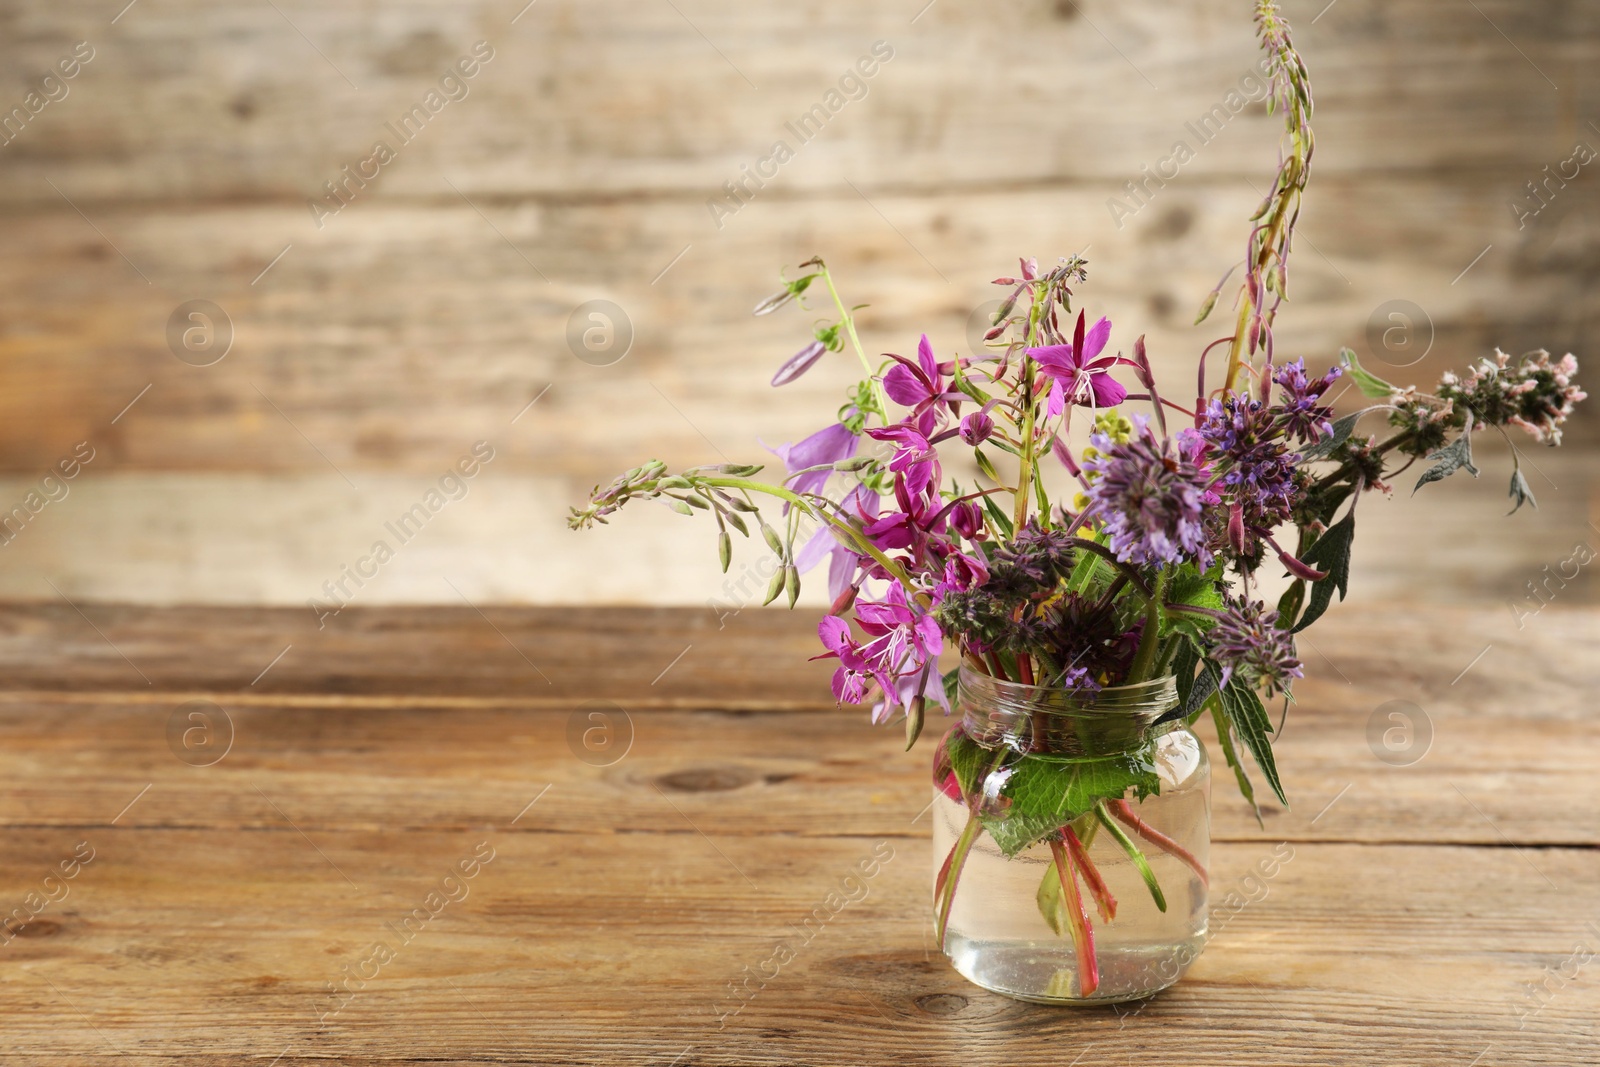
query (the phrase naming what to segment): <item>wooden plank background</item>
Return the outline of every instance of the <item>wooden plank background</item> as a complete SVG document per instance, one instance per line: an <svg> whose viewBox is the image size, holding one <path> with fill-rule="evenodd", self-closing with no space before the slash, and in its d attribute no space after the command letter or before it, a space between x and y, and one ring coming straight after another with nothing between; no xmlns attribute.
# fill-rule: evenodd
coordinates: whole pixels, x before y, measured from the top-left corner
<svg viewBox="0 0 1600 1067"><path fill-rule="evenodd" d="M1256 57L1244 0L1135 5L1096 0L819 1L808 5L550 0L244 5L142 0L122 11L18 0L0 13L0 106L12 107L80 40L94 56L0 153L0 507L11 507L81 440L96 451L85 472L5 549L0 596L121 601L304 604L479 439L494 443L497 458L358 601L701 602L721 586L704 532L663 512L631 516L599 536L566 533L563 512L593 484L652 454L676 464L745 457L814 429L838 403L851 367L841 358L774 396L766 379L805 336L805 316L748 317L783 267L820 252L836 267L872 350L909 350L924 329L943 352L970 350L967 324L1018 255L1089 254L1088 307L1112 315L1121 344L1144 331L1163 371L1183 377L1214 328L1189 326L1197 302L1242 248L1246 218L1274 162L1275 121L1252 105L1201 146L1187 127L1238 87ZM1494 347L1587 351L1600 313L1600 178L1585 168L1521 229L1510 205L1581 141L1600 148L1600 12L1583 2L1291 0L1284 5L1317 85L1319 150L1279 344L1319 365L1348 343L1395 379L1425 381ZM1594 420L1582 418L1562 455L1531 454L1543 514L1500 522L1506 462L1487 441L1483 483L1430 487L1431 500L1370 507L1357 587L1404 598L1517 600L1529 578L1593 537ZM364 190L319 229L307 205L482 40L494 56ZM707 205L880 40L894 55L754 199L717 227ZM232 349L215 366L191 367L170 352L165 327L176 306L198 298L218 303L233 325ZM604 368L579 361L565 339L574 308L596 298L622 306L636 335L627 357ZM1368 346L1368 322L1390 300L1411 300L1431 324L1432 350L1415 366ZM1184 138L1196 157L1119 227L1106 203ZM1592 601L1591 582L1563 591Z"/></svg>

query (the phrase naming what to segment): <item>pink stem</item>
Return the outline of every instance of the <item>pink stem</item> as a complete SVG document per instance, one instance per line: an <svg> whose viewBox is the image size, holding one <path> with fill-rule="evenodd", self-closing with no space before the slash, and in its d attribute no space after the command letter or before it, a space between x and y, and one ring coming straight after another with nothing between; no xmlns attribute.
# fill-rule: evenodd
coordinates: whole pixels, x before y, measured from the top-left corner
<svg viewBox="0 0 1600 1067"><path fill-rule="evenodd" d="M1067 847L1090 893L1093 897L1103 922L1110 923L1115 919L1117 903L1099 871L1090 859L1086 848L1070 826L1062 828Z"/></svg>
<svg viewBox="0 0 1600 1067"><path fill-rule="evenodd" d="M1049 841L1058 875L1068 907L1068 919L1077 957L1079 972L1079 996L1091 997L1099 985L1098 966L1092 929L1073 871L1075 867L1060 838L1052 836Z"/></svg>
<svg viewBox="0 0 1600 1067"><path fill-rule="evenodd" d="M1209 887L1209 879L1205 867L1194 855L1171 838L1156 830L1138 816L1126 800L1109 801L1108 806L1113 814L1146 840L1178 859L1191 868L1205 886Z"/></svg>

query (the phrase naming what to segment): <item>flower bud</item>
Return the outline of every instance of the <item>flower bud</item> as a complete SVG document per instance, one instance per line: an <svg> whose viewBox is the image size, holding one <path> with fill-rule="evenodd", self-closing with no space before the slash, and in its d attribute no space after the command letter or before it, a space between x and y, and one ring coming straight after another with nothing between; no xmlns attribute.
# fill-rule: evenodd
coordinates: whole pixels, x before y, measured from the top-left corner
<svg viewBox="0 0 1600 1067"><path fill-rule="evenodd" d="M776 531L764 522L761 525L763 537L768 545L781 559L784 555L784 550L782 542Z"/></svg>
<svg viewBox="0 0 1600 1067"><path fill-rule="evenodd" d="M786 565L783 572L789 608L793 608L797 601L800 590L800 578L797 566L791 563Z"/></svg>
<svg viewBox="0 0 1600 1067"><path fill-rule="evenodd" d="M724 530L719 532L718 546L720 563L722 572L726 573L730 569L732 548L731 536Z"/></svg>
<svg viewBox="0 0 1600 1067"><path fill-rule="evenodd" d="M770 604L784 590L786 570L780 567L773 575L767 588L765 597L763 601L763 606Z"/></svg>
<svg viewBox="0 0 1600 1067"><path fill-rule="evenodd" d="M925 699L922 695L918 695L909 702L906 714L906 734L907 740L906 749L909 751L915 743L922 729L925 715Z"/></svg>
<svg viewBox="0 0 1600 1067"><path fill-rule="evenodd" d="M783 364L771 380L771 385L776 387L788 384L808 371L827 350L826 345L821 340L813 340Z"/></svg>
<svg viewBox="0 0 1600 1067"><path fill-rule="evenodd" d="M963 537L969 540L974 539L983 528L981 511L976 503L971 501L964 501L953 506L950 515L951 526Z"/></svg>
<svg viewBox="0 0 1600 1067"><path fill-rule="evenodd" d="M980 445L994 433L994 423L992 418L980 410L969 414L962 418L959 425L959 434L963 442L970 446Z"/></svg>
<svg viewBox="0 0 1600 1067"><path fill-rule="evenodd" d="M762 316L772 313L794 299L796 294L791 288L786 288L765 298L757 304L753 311L754 316Z"/></svg>

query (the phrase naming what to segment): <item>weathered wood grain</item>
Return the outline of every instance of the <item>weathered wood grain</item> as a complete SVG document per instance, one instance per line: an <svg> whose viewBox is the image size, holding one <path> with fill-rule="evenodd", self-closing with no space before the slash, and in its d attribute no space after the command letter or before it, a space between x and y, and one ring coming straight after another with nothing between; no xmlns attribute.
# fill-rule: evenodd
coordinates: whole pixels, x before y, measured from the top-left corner
<svg viewBox="0 0 1600 1067"><path fill-rule="evenodd" d="M946 0L913 21L918 5L833 0L790 9L702 0L675 5L540 4L518 17L516 3L394 3L382 11L298 4L222 10L191 0L132 11L112 27L71 10L31 3L9 15L3 42L14 96L81 37L98 49L63 101L49 105L6 152L22 181L4 190L12 204L55 199L40 177L66 177L91 201L284 197L298 204L368 149L475 41L488 40L497 54L470 83L471 95L442 109L379 182L388 191L433 194L439 168L464 173L471 191L588 199L687 190L699 201L759 155L881 38L896 49L861 99L847 104L806 152L826 173L849 167L864 181L922 186L1096 177L1125 180L1169 151L1188 123L1222 102L1258 59L1246 4L1208 0L1156 7L1032 0L1004 7ZM1284 5L1315 77L1329 170L1507 168L1568 146L1596 105L1596 88L1581 77L1600 32L1592 7L1569 1L1529 10L1508 0L1485 0L1469 20L1449 0L1346 1L1322 18L1315 3ZM1239 153L1201 152L1191 166L1211 173L1256 174ZM1229 122L1251 130L1256 148L1271 144L1272 122L1257 107Z"/></svg>
<svg viewBox="0 0 1600 1067"><path fill-rule="evenodd" d="M25 1057L134 1055L146 1062L378 1062L397 1061L670 1064L946 1062L1120 1064L1131 1054L1156 1064L1466 1063L1492 1045L1497 1063L1594 1063L1596 991L1585 972L1555 988L1537 1015L1523 988L1599 937L1583 920L1597 909L1594 850L1543 850L1538 857L1549 887L1509 848L1293 846L1293 858L1229 918L1183 983L1142 1007L1075 1011L1021 1005L967 986L931 948L926 911L927 843L897 839L864 899L844 908L807 943L793 931L874 847L874 838L780 839L780 844L674 835L577 836L538 829L550 816L535 807L526 829L494 824L454 833L385 834L149 830L136 825L78 832L6 831L4 881L24 887L83 839L96 850L64 900L6 946L12 975L0 988L10 1051ZM408 944L389 931L483 841L495 856ZM1220 845L1214 860L1219 900L1236 888L1271 845ZM798 957L737 1013L734 988L787 938ZM348 1000L329 991L386 939L396 956Z"/></svg>
<svg viewBox="0 0 1600 1067"><path fill-rule="evenodd" d="M1256 195L1246 183L1198 181L1172 187L1119 231L1104 208L1107 188L908 196L878 193L754 203L721 233L704 225L693 205L483 206L489 221L464 204L359 204L321 235L286 207L116 208L96 221L154 284L148 284L65 205L14 219L15 252L0 256L0 313L8 322L0 449L10 470L33 475L87 439L98 452L86 474L129 469L315 471L402 470L436 476L481 439L498 445L495 469L565 475L585 488L654 453L677 464L761 454L759 442L795 440L826 418L861 368L843 355L775 395L766 384L776 366L807 339L809 316L794 312L753 320L748 310L775 287L779 269L821 252L834 264L849 300L864 304L863 339L870 353L909 350L924 331L942 352L972 352L967 321L1000 293L987 280L1012 269L1019 252L1050 258L1089 248L1092 280L1081 292L1087 308L1112 317L1119 346L1143 332L1167 389L1184 395L1198 353L1223 327L1191 324L1195 307L1231 262ZM1417 178L1324 186L1306 214L1292 306L1281 316L1280 349L1326 366L1346 344L1395 380L1432 384L1440 371L1502 348L1580 350L1593 330L1597 227L1584 221L1600 186L1551 233L1517 230L1496 180L1462 177L1457 212L1417 215L1433 188ZM215 366L192 367L173 357L164 331L174 308L197 296L216 301L233 321L233 350ZM567 323L579 304L601 297L622 306L636 333L631 352L612 367L587 366L567 347ZM1411 300L1426 316L1415 328L1434 337L1428 359L1408 367L1367 339L1374 312L1393 299ZM1577 443L1592 440L1587 414L1572 427ZM255 285L250 282L288 244L292 250ZM1458 275L1491 243L1497 245L1458 282Z"/></svg>
<svg viewBox="0 0 1600 1067"><path fill-rule="evenodd" d="M471 610L353 610L319 636L282 610L11 607L0 618L0 891L18 908L62 860L94 850L61 896L0 933L8 1056L23 1064L124 1055L146 1062L355 1062L712 1064L899 1062L1245 1064L1395 1063L1455 1067L1491 1052L1495 1063L1596 1063L1596 995L1582 954L1600 949L1593 722L1595 614L1549 607L1519 631L1494 613L1431 608L1336 609L1318 629L1319 648L1338 669L1312 669L1278 751L1298 807L1255 826L1219 780L1214 857L1216 937L1183 983L1144 1006L1070 1013L1015 1004L965 985L931 948L926 903L926 740L906 755L893 735L831 707L800 616L749 610L717 633L690 611L487 611L492 627ZM1432 750L1410 767L1383 766L1366 745L1371 707L1392 697L1416 701L1436 728ZM227 709L236 732L231 750L211 767L180 763L166 735L173 705L204 694ZM632 716L632 747L608 768L582 763L566 732L585 699L612 700ZM483 842L494 857L405 944L391 930ZM860 898L804 938L794 930L873 848L893 851ZM494 629L544 656L552 684L537 694L517 671ZM785 939L800 943L796 959L752 996L732 992ZM349 1000L331 990L384 939L396 952ZM241 676L258 645L306 641L254 684ZM146 670L148 687L120 674L95 627ZM1251 873L1270 850L1293 853L1267 880ZM663 675L655 664L692 636L696 647Z"/></svg>
<svg viewBox="0 0 1600 1067"><path fill-rule="evenodd" d="M1188 125L1226 98L1257 56L1242 5L1214 0L1151 7L1048 0L1002 6L946 0L918 13L892 1L753 8L709 0L672 4L396 3L377 10L292 4L225 10L174 0L107 17L30 1L0 13L4 109L79 39L96 55L0 154L0 464L8 508L80 440L97 449L84 480L110 484L39 520L58 530L13 550L0 596L38 596L42 571L77 598L298 603L371 539L366 525L484 439L497 445L496 474L525 478L471 534L444 523L425 561L378 599L450 601L442 559L467 561L453 577L473 600L578 601L598 592L581 579L491 559L487 548L523 528L529 557L563 556L579 575L607 569L604 599L699 600L702 572L655 583L664 561L691 552L688 535L630 519L607 549L575 548L556 523L565 503L650 454L682 464L750 454L810 431L837 406L853 365L835 360L774 397L765 382L808 329L803 315L748 319L781 267L823 253L859 302L869 351L905 350L926 330L942 352L970 350L968 323L1017 256L1090 251L1088 306L1115 319L1120 344L1144 331L1166 381L1188 381L1195 354L1221 326L1191 327L1192 310L1241 248L1247 218L1273 161L1274 121L1252 105L1203 145ZM1318 166L1295 254L1294 302L1279 322L1282 349L1324 365L1346 343L1395 379L1424 381L1493 347L1587 351L1595 334L1600 187L1586 168L1519 225L1528 185L1595 133L1600 98L1586 73L1600 49L1600 27L1586 5L1424 0L1286 4L1318 87ZM496 58L321 229L306 205L479 39L491 42ZM1452 513L1451 560L1417 571L1403 552L1382 557L1385 591L1438 599L1501 596L1548 557L1549 541L1490 574L1471 513ZM853 100L721 226L706 205L880 38L896 51ZM232 318L234 347L215 367L188 367L169 352L165 324L181 301L213 299ZM573 310L592 298L623 306L637 334L630 354L612 367L582 364L565 342ZM1410 300L1435 344L1425 360L1403 368L1368 340L1380 306ZM1197 153L1129 219L1111 203L1183 139ZM1568 491L1561 533L1586 527L1589 478L1551 477ZM1598 438L1586 413L1568 437L1587 456ZM221 492L201 474L252 476Z"/></svg>
<svg viewBox="0 0 1600 1067"><path fill-rule="evenodd" d="M96 809L107 819L142 788L141 825L261 830L277 823L270 796L302 827L352 831L465 828L507 818L546 785L563 825L622 832L681 833L696 825L736 836L912 833L907 820L927 803L927 763L941 723L907 756L897 728L873 729L859 711L834 709L806 615L748 610L719 632L709 612L628 610L563 612L413 610L355 611L320 635L289 612L91 608L102 637L70 609L12 607L0 643L7 691L0 693L0 781L50 772L49 786L18 790L0 816L10 826L84 825ZM1277 746L1293 811L1267 804L1259 828L1221 768L1214 789L1218 839L1600 846L1600 791L1588 769L1597 741L1586 696L1598 682L1595 665L1561 650L1587 647L1597 637L1592 613L1547 609L1519 633L1509 618L1479 611L1368 608L1334 613L1318 629L1306 679ZM168 730L190 700L210 700L227 715L202 722L233 745L214 767L199 769L180 762ZM587 763L580 733L592 725L613 732L622 758L603 767ZM1372 722L1402 749L1403 766L1383 762L1369 736ZM139 665L151 685L141 686L106 639ZM539 680L506 639L539 661L549 683ZM287 643L295 647L253 685L249 681ZM872 802L863 805L851 785L873 779ZM1408 719L1390 720L1389 702L1406 701Z"/></svg>

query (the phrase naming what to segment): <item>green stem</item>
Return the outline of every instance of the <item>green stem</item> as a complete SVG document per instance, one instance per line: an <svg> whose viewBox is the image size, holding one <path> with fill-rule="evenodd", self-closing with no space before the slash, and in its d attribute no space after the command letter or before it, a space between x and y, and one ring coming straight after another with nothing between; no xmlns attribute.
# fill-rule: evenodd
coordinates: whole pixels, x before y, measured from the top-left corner
<svg viewBox="0 0 1600 1067"><path fill-rule="evenodd" d="M858 337L853 317L845 307L835 285L830 271L824 265L820 272L849 338L870 382L874 398L878 405L886 426L888 423L888 399Z"/></svg>
<svg viewBox="0 0 1600 1067"><path fill-rule="evenodd" d="M1137 846L1113 820L1106 810L1105 800L1096 803L1094 812L1101 824L1130 858L1144 881L1159 911L1166 913L1167 903L1152 869L1147 860Z"/></svg>
<svg viewBox="0 0 1600 1067"><path fill-rule="evenodd" d="M1029 494L1036 464L1035 451L1036 444L1035 435L1037 403L1033 393L1033 382L1036 367L1032 359L1024 355L1021 366L1021 380L1025 407L1019 463L1019 474L1015 499L1015 513L1014 528L1020 530L1027 519ZM1031 347L1035 344L1041 311L1036 291L1024 347Z"/></svg>
<svg viewBox="0 0 1600 1067"><path fill-rule="evenodd" d="M785 488L744 478L705 477L698 480L707 485L725 488L733 488L766 494L787 501L844 534L864 553L875 560L909 592L914 594L919 591L899 565L849 523L815 506L801 495Z"/></svg>
<svg viewBox="0 0 1600 1067"><path fill-rule="evenodd" d="M1129 684L1148 681L1155 665L1160 644L1160 635L1162 604L1165 590L1168 580L1168 570L1162 569L1157 574L1153 589L1147 599L1144 630L1128 677Z"/></svg>

